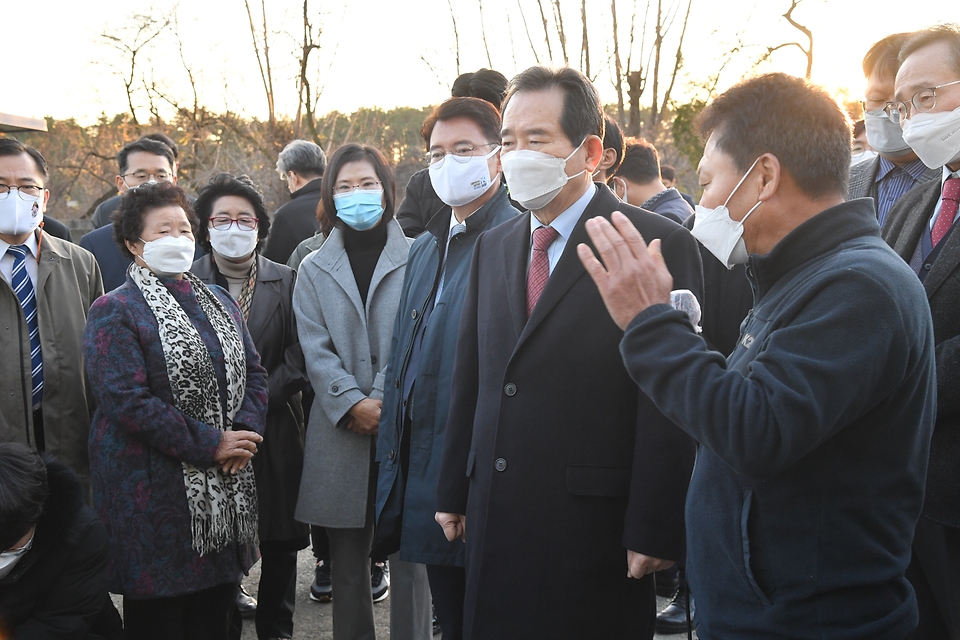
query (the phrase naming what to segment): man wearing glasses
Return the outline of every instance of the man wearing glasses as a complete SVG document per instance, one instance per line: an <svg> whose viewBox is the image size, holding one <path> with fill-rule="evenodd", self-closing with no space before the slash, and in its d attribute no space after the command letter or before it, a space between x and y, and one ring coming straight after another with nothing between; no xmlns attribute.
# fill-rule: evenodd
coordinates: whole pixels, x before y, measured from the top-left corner
<svg viewBox="0 0 960 640"><path fill-rule="evenodd" d="M87 439L91 413L85 381L81 339L89 307L103 292L97 261L87 251L45 233L39 226L50 195L45 186L48 179L47 163L38 151L10 138L0 140L0 355L0 441L20 443L55 457L81 475L88 485Z"/></svg>
<svg viewBox="0 0 960 640"><path fill-rule="evenodd" d="M882 227L894 203L917 184L936 179L940 175L939 168L933 169L926 167L909 145L904 142L899 125L890 119L886 111L886 105L894 99L894 82L900 63L898 56L902 45L912 34L901 33L888 36L874 44L864 57L862 66L867 81L862 105L867 141L879 155L852 165L848 190L848 199L867 197L873 198L876 204L878 222Z"/></svg>
<svg viewBox="0 0 960 640"><path fill-rule="evenodd" d="M163 140L168 138L162 134L151 134L152 137L143 137L124 146L117 156L120 174L116 176L116 183L120 196L102 203L94 215L94 223L98 228L82 237L79 245L94 254L101 269L105 291L111 291L124 283L127 269L131 262L120 250L113 237L113 228L109 218L119 205L123 194L144 184L153 184L159 182L177 182L176 174L177 162L173 148ZM204 251L198 246L195 258L202 256ZM101 226L95 223L98 216L103 218ZM105 216L100 212L110 210Z"/></svg>
<svg viewBox="0 0 960 640"><path fill-rule="evenodd" d="M914 270L923 284L931 310L936 341L937 417L932 439L924 505L912 547L913 556L907 574L916 591L921 618L914 639L960 638L960 316L957 312L960 289L960 233L954 233L960 194L960 25L940 25L918 32L905 42L900 53L902 64L896 78L895 101L886 106L890 118L902 126L903 137L926 165L938 171L938 179L916 186L895 205L883 230L883 237Z"/></svg>

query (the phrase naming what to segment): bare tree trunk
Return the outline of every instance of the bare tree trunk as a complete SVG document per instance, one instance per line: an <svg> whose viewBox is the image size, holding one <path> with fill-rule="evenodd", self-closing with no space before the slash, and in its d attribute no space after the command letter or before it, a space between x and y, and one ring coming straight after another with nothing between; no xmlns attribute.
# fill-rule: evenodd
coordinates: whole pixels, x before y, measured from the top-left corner
<svg viewBox="0 0 960 640"><path fill-rule="evenodd" d="M545 39L548 51L548 56L551 62L553 61L552 47L550 41L550 31L547 18L543 7L542 0L537 0L539 10L541 16Z"/></svg>
<svg viewBox="0 0 960 640"><path fill-rule="evenodd" d="M520 11L529 45L534 56L536 63L540 65L540 58L532 40L527 20L523 9L523 5L518 3L518 7Z"/></svg>
<svg viewBox="0 0 960 640"><path fill-rule="evenodd" d="M611 0L612 30L613 36L614 69L615 75L615 86L617 94L617 114L618 123L622 129L625 125L625 108L622 85L623 79L623 72L619 46L618 24L616 6L616 0Z"/></svg>
<svg viewBox="0 0 960 640"><path fill-rule="evenodd" d="M591 77L590 66L590 58L587 19L586 0L581 0L581 16L582 26L581 49L581 64L584 74L589 78Z"/></svg>
<svg viewBox="0 0 960 640"><path fill-rule="evenodd" d="M261 55L260 48L257 36L257 31L252 14L249 0L244 0L247 12L255 55L256 55L266 96L268 109L268 118L271 126L275 126L274 97L272 83L272 72L270 68L269 56L267 54L267 44L265 40L264 45L264 54ZM262 0L264 15L264 39L267 32L265 10L265 0Z"/></svg>
<svg viewBox="0 0 960 640"><path fill-rule="evenodd" d="M554 0L553 10L563 57L564 65L569 67L569 59L566 44L566 39L560 4L560 0Z"/></svg>
<svg viewBox="0 0 960 640"><path fill-rule="evenodd" d="M452 0L447 0L453 26L455 45L455 52L456 72L458 76L461 74L460 57L459 33L454 9L452 4Z"/></svg>
<svg viewBox="0 0 960 640"><path fill-rule="evenodd" d="M478 0L478 5L480 17L480 22L482 38L488 63L488 68L492 68L493 66L486 34L483 16L483 11L482 0Z"/></svg>
<svg viewBox="0 0 960 640"><path fill-rule="evenodd" d="M669 84L664 94L660 109L660 118L667 109L676 80L683 61L682 49L691 10L692 0L688 0L675 57L675 63L671 75Z"/></svg>
<svg viewBox="0 0 960 640"><path fill-rule="evenodd" d="M628 94L630 108L627 129L627 135L636 137L640 135L641 128L640 115L640 98L644 89L644 83L641 71L634 71L627 74Z"/></svg>
<svg viewBox="0 0 960 640"><path fill-rule="evenodd" d="M659 107L658 103L659 93L659 75L661 56L664 38L665 34L663 26L662 15L662 0L657 0L657 14L655 26L654 53L654 62L652 72L652 96L650 112L650 118L647 124L649 129L653 129L659 122Z"/></svg>

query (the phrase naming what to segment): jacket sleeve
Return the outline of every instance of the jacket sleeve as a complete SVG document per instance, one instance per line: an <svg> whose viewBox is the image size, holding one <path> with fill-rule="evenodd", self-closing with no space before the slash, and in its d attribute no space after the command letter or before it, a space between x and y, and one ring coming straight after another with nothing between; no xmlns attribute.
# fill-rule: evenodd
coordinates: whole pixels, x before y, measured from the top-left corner
<svg viewBox="0 0 960 640"><path fill-rule="evenodd" d="M907 330L892 292L870 275L848 269L806 296L810 302L780 328L772 332L745 373L729 369L722 355L711 350L692 330L684 314L660 303L642 311L627 328L620 348L628 371L643 391L649 395L663 413L737 472L754 479L770 477L789 467L878 401L892 393L905 373L910 358L906 341L894 339ZM871 333L864 330L865 322L881 330Z"/></svg>
<svg viewBox="0 0 960 640"><path fill-rule="evenodd" d="M367 397L360 389L355 377L346 370L344 364L336 351L324 316L316 281L318 271L304 268L300 273L294 289L293 301L301 347L306 361L309 378L316 396L313 410L319 406L332 424L338 425L353 406Z"/></svg>
<svg viewBox="0 0 960 640"><path fill-rule="evenodd" d="M281 264L286 264L291 254L295 248L291 242L291 234L287 217L282 212L278 211L281 215L274 215L269 235L265 246L262 253L263 257Z"/></svg>
<svg viewBox="0 0 960 640"><path fill-rule="evenodd" d="M105 527L97 518L89 523L85 532L43 601L28 620L13 630L13 637L17 640L69 640L87 637L86 634L105 606L109 597L107 589L109 575L107 570L108 556L108 542Z"/></svg>
<svg viewBox="0 0 960 640"><path fill-rule="evenodd" d="M297 331L296 319L292 306L293 291L296 283L296 274L293 273L289 282L284 282L282 292L283 298L281 305L285 322L283 330L284 335L282 358L278 365L269 373L268 383L269 387L270 403L274 405L284 404L293 396L308 386L305 362Z"/></svg>
<svg viewBox="0 0 960 640"><path fill-rule="evenodd" d="M127 306L127 302L112 295L102 297L92 305L83 337L83 349L86 368L99 413L114 426L174 459L203 467L211 466L220 440L220 430L187 416L171 404L159 398L149 386L147 362L138 326ZM162 376L167 385L166 374L153 371L155 377Z"/></svg>
<svg viewBox="0 0 960 640"><path fill-rule="evenodd" d="M638 395L638 417L631 477L631 485L625 521L623 544L628 549L658 558L677 560L682 556L685 536L684 513L686 494L693 467L696 450L694 440L674 425L642 391ZM702 301L702 277L699 252L696 240L684 229L678 229L663 239L663 254L673 277L675 289L688 289Z"/></svg>
<svg viewBox="0 0 960 640"><path fill-rule="evenodd" d="M478 275L483 233L476 240L461 316L454 367L450 409L446 427L442 458L437 489L437 510L448 513L465 514L469 489L468 464L472 440L479 385L478 306Z"/></svg>

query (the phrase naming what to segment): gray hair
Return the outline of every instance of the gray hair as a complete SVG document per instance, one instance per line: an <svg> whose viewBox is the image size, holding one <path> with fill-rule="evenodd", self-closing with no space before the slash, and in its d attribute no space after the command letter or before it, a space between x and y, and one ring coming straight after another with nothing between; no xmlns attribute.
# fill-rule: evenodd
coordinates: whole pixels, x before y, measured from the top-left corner
<svg viewBox="0 0 960 640"><path fill-rule="evenodd" d="M304 140L295 140L290 143L280 152L276 166L277 170L281 175L293 170L304 177L322 177L326 166L326 156L321 147L312 142Z"/></svg>

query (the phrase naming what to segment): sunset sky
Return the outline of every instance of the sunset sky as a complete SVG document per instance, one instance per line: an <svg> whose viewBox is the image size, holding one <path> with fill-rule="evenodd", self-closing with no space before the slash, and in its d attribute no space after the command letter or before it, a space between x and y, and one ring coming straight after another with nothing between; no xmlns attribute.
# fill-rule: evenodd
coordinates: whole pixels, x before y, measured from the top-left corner
<svg viewBox="0 0 960 640"><path fill-rule="evenodd" d="M176 11L184 62L195 71L202 104L215 111L229 110L257 117L266 116L266 106L243 0L216 0L148 5L101 0L72 1L54 0L40 3L8 2L4 8L5 33L0 43L7 72L0 95L0 112L36 117L74 118L86 124L102 113L111 115L128 110L119 70L127 62L100 34L121 34L135 15ZM317 110L350 112L360 107L424 106L442 101L457 73L449 0L353 0L341 2L311 0L311 15L324 26L319 77L325 88ZM803 0L793 16L813 31L815 56L812 80L835 92L847 88L850 98L858 100L864 85L859 63L870 44L887 34L960 18L960 10L948 12L949 2L925 0L907 2L847 0ZM780 16L790 6L789 0L695 0L684 47L684 67L674 93L679 100L690 96L689 86L716 72L725 53L742 42L744 51L730 61L719 81L721 90L750 72L750 64L769 47L802 36ZM296 50L302 29L302 0L268 0L267 5L278 115L296 112ZM535 62L516 0L482 0L483 20L492 66L509 77ZM141 73L159 83L176 102L190 101L190 92L176 39L167 34L143 51ZM605 103L616 102L610 68L610 0L587 0L592 72ZM452 0L460 41L461 73L489 65L482 38L479 4L476 0ZM581 22L579 1L561 1L572 66L579 54ZM761 69L804 74L805 56L791 46L776 53ZM546 48L536 0L522 0L531 39L545 62ZM622 43L625 47L634 0L616 0ZM669 33L667 55L672 58L682 15ZM146 102L141 95L136 106L141 120L147 117ZM645 1L639 1L638 41ZM554 64L563 62L554 38Z"/></svg>

